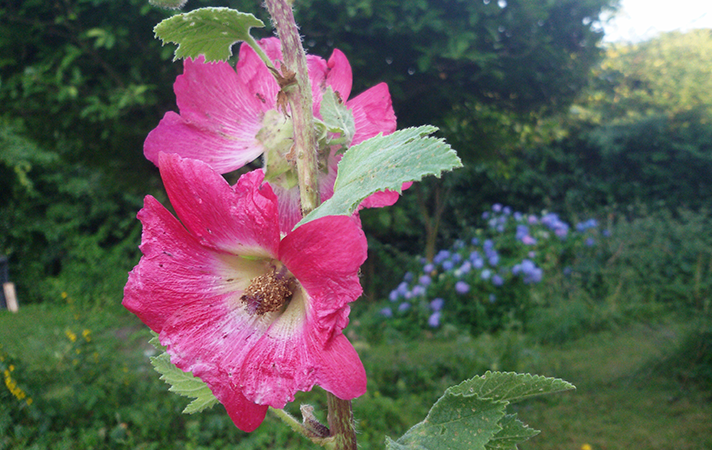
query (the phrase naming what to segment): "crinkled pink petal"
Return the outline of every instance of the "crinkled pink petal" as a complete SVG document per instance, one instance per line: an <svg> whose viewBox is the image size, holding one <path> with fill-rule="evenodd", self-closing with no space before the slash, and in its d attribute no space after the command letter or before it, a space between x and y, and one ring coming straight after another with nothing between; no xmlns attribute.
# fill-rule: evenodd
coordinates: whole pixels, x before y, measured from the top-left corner
<svg viewBox="0 0 712 450"><path fill-rule="evenodd" d="M308 56L316 60L309 66L310 76L310 80L312 84L314 111L315 116L321 117L320 110L320 106L324 93L329 86L333 91L337 92L342 100L346 101L351 92L352 82L352 70L347 58L340 50L334 49L328 62L316 56Z"/></svg>
<svg viewBox="0 0 712 450"><path fill-rule="evenodd" d="M276 108L276 98L280 88L274 77L254 50L248 45L243 43L240 48L239 58L237 66L237 75L253 94L263 101L263 110ZM307 65L314 102L313 110L318 116L318 109L323 90L325 89L327 74L329 70L327 63L323 58L313 55L307 55ZM277 69L281 70L282 53L281 48L281 42L276 38L266 38L258 41L260 46L274 64Z"/></svg>
<svg viewBox="0 0 712 450"><path fill-rule="evenodd" d="M149 134L144 144L144 155L158 166L158 156L160 152L173 153L207 162L220 173L225 173L239 168L258 157L265 150L255 136L261 127L263 104L240 80L232 67L225 62L205 63L201 56L196 62L188 59L184 63L184 73L177 78L174 86L180 115L170 112L165 115L158 127Z"/></svg>
<svg viewBox="0 0 712 450"><path fill-rule="evenodd" d="M318 353L320 359L319 363L320 369L317 378L317 384L340 399L349 400L363 395L366 391L367 383L366 372L358 355L352 345L344 335L340 334L334 337L325 348L321 349Z"/></svg>
<svg viewBox="0 0 712 450"><path fill-rule="evenodd" d="M247 87L248 91L262 103L262 111L276 108L276 101L279 87L273 75L255 51L248 45L243 43L240 47L239 58L236 67L237 76L243 84ZM276 38L268 38L257 41L270 60L278 66L277 61L281 59L281 42Z"/></svg>
<svg viewBox="0 0 712 450"><path fill-rule="evenodd" d="M341 50L334 49L327 63L328 71L326 78L326 84L330 86L336 92L338 92L342 100L346 101L349 97L351 93L353 77L351 66L347 58Z"/></svg>
<svg viewBox="0 0 712 450"><path fill-rule="evenodd" d="M363 200L359 206L359 209L368 208L376 208L394 205L400 197L401 194L395 191L390 190L386 190L375 193ZM413 183L411 182L405 182L400 189L405 190L411 187Z"/></svg>
<svg viewBox="0 0 712 450"><path fill-rule="evenodd" d="M367 256L367 240L357 221L347 216L328 216L307 223L295 229L282 240L280 247L280 259L301 283L310 298L309 303L313 309L315 325L324 333L320 340L324 342L340 332L348 323L348 303L357 299L362 293L358 275L359 268Z"/></svg>
<svg viewBox="0 0 712 450"><path fill-rule="evenodd" d="M154 331L160 332L166 321L185 303L197 302L202 297L214 295L221 281L212 270L214 259L204 251L198 240L191 236L181 223L153 197L147 196L145 200L145 207L137 214L143 225L142 243L140 247L143 254L140 262L129 274L129 278L124 291L123 305L137 316Z"/></svg>
<svg viewBox="0 0 712 450"><path fill-rule="evenodd" d="M355 145L364 141L381 133L385 135L393 133L396 129L396 118L392 106L391 97L386 83L379 83L350 100L346 104L351 110L354 117L356 131L353 139L351 145Z"/></svg>
<svg viewBox="0 0 712 450"><path fill-rule="evenodd" d="M216 172L207 164L197 160L184 159L177 155L161 153L159 163L162 178L171 203L187 229L205 245L235 254L269 257L276 256L279 243L280 230L275 220L277 216L276 199L269 185L260 186L263 180L263 174L258 171L249 172L241 177L233 188Z"/></svg>

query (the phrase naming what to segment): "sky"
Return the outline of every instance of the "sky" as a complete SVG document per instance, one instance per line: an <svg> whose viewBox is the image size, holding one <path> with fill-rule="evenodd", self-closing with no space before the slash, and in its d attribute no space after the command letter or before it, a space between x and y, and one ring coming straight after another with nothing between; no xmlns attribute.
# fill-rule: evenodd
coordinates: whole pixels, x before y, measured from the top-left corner
<svg viewBox="0 0 712 450"><path fill-rule="evenodd" d="M661 32L677 30L684 31L696 28L712 28L712 0L677 0L673 1L651 0L621 0L621 7L616 15L603 25L607 35L603 41L610 42L617 42L621 41L636 42L650 38Z"/></svg>

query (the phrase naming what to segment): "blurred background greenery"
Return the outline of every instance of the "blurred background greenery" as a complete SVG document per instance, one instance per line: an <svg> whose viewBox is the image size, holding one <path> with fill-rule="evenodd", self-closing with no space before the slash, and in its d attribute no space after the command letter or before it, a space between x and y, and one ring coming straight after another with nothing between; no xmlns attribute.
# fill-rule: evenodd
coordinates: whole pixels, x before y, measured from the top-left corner
<svg viewBox="0 0 712 450"><path fill-rule="evenodd" d="M641 43L601 45L600 13L616 9L616 0L499 1L425 0L299 0L296 13L308 52L327 57L334 47L344 51L353 67L355 94L382 80L389 84L400 127L433 123L463 158L466 168L413 186L394 207L361 212L370 248L362 279L366 294L354 307L349 335L359 348L369 372L369 393L355 404L366 449L381 443L383 432L395 437L421 418L446 386L489 369L526 370L570 378L580 392L524 405L519 413L545 432L531 448L631 448L708 448L712 375L710 316L712 253L709 206L712 195L712 30L671 32ZM140 223L134 218L146 193L165 201L157 169L143 158L142 141L167 110L176 110L172 85L183 66L151 35L153 26L171 13L151 7L145 0L27 0L0 3L0 254L7 254L21 307L19 316L0 311L0 357L6 388L0 387L0 448L99 448L220 448L240 442L240 449L304 445L271 423L249 437L236 431L219 410L198 416L179 416L184 401L169 394L145 360L147 333L119 306L128 271L139 261ZM475 287L465 298L455 294L446 268L433 269L446 303L441 322L433 328L418 305L389 321L380 312L405 273L424 274L421 258L430 263L440 250L456 250L458 239L493 238L505 261L520 258L512 224L495 233L481 214L501 203L524 215L553 211L571 225L594 217L609 236L590 249L583 235L566 241L539 239L535 253L544 278L537 284L505 283L512 302L489 307L479 297L492 292ZM186 7L227 6L254 13L270 24L257 2L191 0ZM620 423L635 423L635 434L611 425L603 417L620 406ZM319 403L318 395L304 394L303 398ZM670 433L656 432L675 423ZM641 422L644 409L652 422ZM269 37L270 28L254 32Z"/></svg>

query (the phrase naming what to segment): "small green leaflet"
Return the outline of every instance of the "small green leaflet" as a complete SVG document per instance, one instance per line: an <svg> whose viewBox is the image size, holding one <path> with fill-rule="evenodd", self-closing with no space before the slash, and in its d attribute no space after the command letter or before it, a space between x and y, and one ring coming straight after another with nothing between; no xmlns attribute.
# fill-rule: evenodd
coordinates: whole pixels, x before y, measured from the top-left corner
<svg viewBox="0 0 712 450"><path fill-rule="evenodd" d="M149 3L156 6L168 9L179 9L183 7L187 2L187 0L149 0Z"/></svg>
<svg viewBox="0 0 712 450"><path fill-rule="evenodd" d="M433 126L425 125L420 127L403 129L386 136L380 134L348 149L339 163L337 176L334 187L334 195L303 219L298 226L317 218L332 215L351 215L366 197L378 191L391 190L400 192L403 182L418 181L428 175L440 176L442 172L462 167L462 163L450 146L441 139L429 136L438 129Z"/></svg>
<svg viewBox="0 0 712 450"><path fill-rule="evenodd" d="M538 430L531 429L517 418L516 414L511 415L506 415L498 424L503 428L497 433L491 439L484 447L488 450L517 450L517 444L521 443L538 434Z"/></svg>
<svg viewBox="0 0 712 450"><path fill-rule="evenodd" d="M516 450L516 445L539 433L524 424L514 415L505 415L505 409L508 404L531 396L574 389L573 385L562 380L526 374L488 372L482 376L473 378L446 390L443 396L436 402L424 421L416 425L396 441L386 437L386 448L390 450L436 450L441 449L464 450Z"/></svg>
<svg viewBox="0 0 712 450"><path fill-rule="evenodd" d="M214 8L202 8L183 14L176 15L162 21L154 29L155 35L165 43L169 42L178 44L175 54L175 59L194 58L204 54L206 62L225 61L232 55L231 46L240 41L245 41L253 47L257 45L248 30L253 27L264 28L264 23L252 14L244 13L228 8L216 7Z"/></svg>
<svg viewBox="0 0 712 450"><path fill-rule="evenodd" d="M156 371L161 374L161 379L171 386L169 390L185 397L193 398L193 400L183 411L183 413L190 414L202 411L215 405L218 401L209 388L203 381L195 377L190 373L183 372L170 361L170 357L158 340L158 336L156 334L149 342L159 350L164 351L159 356L149 358Z"/></svg>

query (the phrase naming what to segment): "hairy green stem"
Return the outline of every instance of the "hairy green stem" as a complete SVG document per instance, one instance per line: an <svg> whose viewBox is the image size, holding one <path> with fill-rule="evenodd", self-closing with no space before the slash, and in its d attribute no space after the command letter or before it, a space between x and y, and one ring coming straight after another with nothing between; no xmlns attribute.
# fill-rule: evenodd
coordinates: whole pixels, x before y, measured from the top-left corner
<svg viewBox="0 0 712 450"><path fill-rule="evenodd" d="M342 400L335 396L331 393L327 391L328 417L328 422L331 433L335 440L335 450L357 450L357 445L356 435L353 423L352 405L350 400Z"/></svg>
<svg viewBox="0 0 712 450"><path fill-rule="evenodd" d="M317 144L314 130L313 101L308 73L306 57L298 31L291 6L291 2L287 0L266 0L266 7L271 16L281 42L283 55L282 76L286 77L289 72L295 72L296 86L289 86L283 89L289 103L294 127L294 152L296 160L302 215L305 216L319 205L319 195L317 179L318 172L317 159Z"/></svg>

